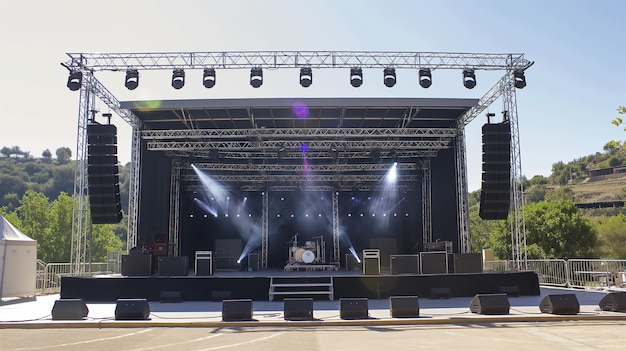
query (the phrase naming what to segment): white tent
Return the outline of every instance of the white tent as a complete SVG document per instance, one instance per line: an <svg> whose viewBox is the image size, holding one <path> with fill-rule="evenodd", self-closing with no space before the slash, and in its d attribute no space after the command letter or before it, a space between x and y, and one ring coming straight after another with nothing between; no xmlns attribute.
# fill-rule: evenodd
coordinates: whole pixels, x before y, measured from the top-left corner
<svg viewBox="0 0 626 351"><path fill-rule="evenodd" d="M37 242L21 232L10 223L0 214L0 298L11 297L21 297L34 296L36 287Z"/></svg>

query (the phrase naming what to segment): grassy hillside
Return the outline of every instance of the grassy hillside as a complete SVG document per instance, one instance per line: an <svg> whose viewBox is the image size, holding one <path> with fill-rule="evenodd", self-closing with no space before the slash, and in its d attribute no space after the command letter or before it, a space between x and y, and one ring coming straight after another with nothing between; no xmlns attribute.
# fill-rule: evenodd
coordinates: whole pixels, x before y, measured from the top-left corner
<svg viewBox="0 0 626 351"><path fill-rule="evenodd" d="M572 184L571 188L574 194L575 202L591 202L611 200L624 199L626 198L625 190L626 188L626 176L620 178L596 181L584 180L576 184Z"/></svg>

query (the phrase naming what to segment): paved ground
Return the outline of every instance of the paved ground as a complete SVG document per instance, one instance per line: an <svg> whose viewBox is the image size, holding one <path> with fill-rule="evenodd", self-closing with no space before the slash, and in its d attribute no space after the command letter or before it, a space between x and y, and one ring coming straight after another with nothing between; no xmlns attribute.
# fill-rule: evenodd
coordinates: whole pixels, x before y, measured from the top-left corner
<svg viewBox="0 0 626 351"><path fill-rule="evenodd" d="M468 350L612 350L621 349L626 343L626 313L601 311L598 305L605 293L551 288L542 288L540 296L509 297L511 308L507 315L483 315L469 312L471 297L434 300L420 298L420 317L407 319L390 317L388 300L368 300L370 318L358 320L342 320L339 315L339 301L314 301L314 321L284 321L282 302L253 302L253 321L239 322L221 322L221 302L150 303L150 321L116 321L114 317L115 303L88 304L89 314L87 319L78 321L53 321L50 315L52 307L58 296L42 296L33 301L6 301L0 304L0 350L179 350L220 350L224 349L255 350L418 350L422 349L437 350L463 349ZM580 305L580 313L576 315L556 315L541 313L538 306L544 295L575 293Z"/></svg>

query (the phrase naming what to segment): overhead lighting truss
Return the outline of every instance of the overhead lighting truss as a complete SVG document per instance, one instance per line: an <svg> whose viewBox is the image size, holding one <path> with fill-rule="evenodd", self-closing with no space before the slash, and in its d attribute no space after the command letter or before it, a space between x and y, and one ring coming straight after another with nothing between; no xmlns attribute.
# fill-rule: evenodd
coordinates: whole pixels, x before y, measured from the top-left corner
<svg viewBox="0 0 626 351"><path fill-rule="evenodd" d="M131 67L140 70L160 70L176 68L185 69L202 69L206 67L212 67L216 69L250 69L250 67L269 68L299 68L303 67L318 68L382 68L393 67L397 69L462 69L472 67L477 70L490 70L525 69L533 63L524 58L524 54L518 53L494 54L438 52L373 52L351 51L234 51L232 52L164 52L142 53L68 53L70 60L63 65L71 69L101 71L124 71Z"/></svg>

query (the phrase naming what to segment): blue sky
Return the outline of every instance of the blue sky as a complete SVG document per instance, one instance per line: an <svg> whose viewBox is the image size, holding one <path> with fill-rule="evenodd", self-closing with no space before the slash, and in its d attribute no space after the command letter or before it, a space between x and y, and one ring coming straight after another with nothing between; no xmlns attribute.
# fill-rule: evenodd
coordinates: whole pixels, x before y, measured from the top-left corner
<svg viewBox="0 0 626 351"><path fill-rule="evenodd" d="M331 0L304 1L290 0L167 1L157 0L66 0L44 1L21 0L0 2L0 119L0 147L16 145L38 157L43 150L67 146L75 152L79 93L69 91L65 86L67 72L59 63L67 60L65 52L111 52L285 50L441 51L450 52L523 53L536 64L526 72L528 87L517 91L522 171L528 177L549 174L553 162L568 161L600 151L609 140L626 140L626 132L610 124L619 105L626 105L626 50L624 46L626 2L620 0L484 1L355 0L351 1ZM477 71L478 86L470 91L461 86L460 72L435 70L431 89L420 89L413 71L398 72L398 83L392 90L383 86L380 72L365 72L364 85L356 90L348 84L347 72L317 72L312 88L304 89L297 84L297 73L286 70L266 72L263 88L253 90L247 83L246 72L218 72L218 84L211 91L189 83L178 92L169 87L169 74L142 74L139 88L131 92L123 87L123 72L95 74L121 100L244 97L461 97L480 98L500 76ZM486 120L481 115L467 127L468 177L470 190L480 189L481 155L480 127ZM125 163L130 159L130 130L120 118L113 118L119 129L119 160ZM498 114L502 109L500 100L488 110ZM98 104L100 112L108 112L105 104Z"/></svg>

